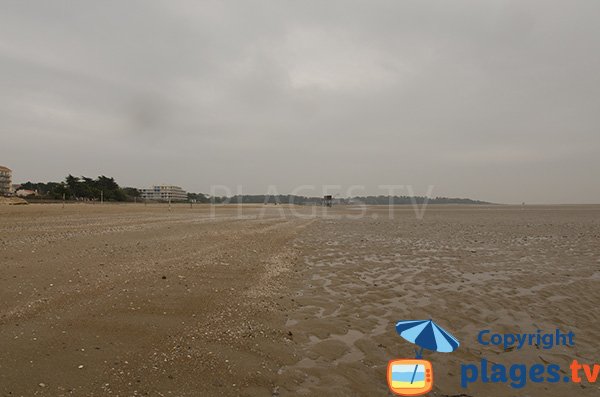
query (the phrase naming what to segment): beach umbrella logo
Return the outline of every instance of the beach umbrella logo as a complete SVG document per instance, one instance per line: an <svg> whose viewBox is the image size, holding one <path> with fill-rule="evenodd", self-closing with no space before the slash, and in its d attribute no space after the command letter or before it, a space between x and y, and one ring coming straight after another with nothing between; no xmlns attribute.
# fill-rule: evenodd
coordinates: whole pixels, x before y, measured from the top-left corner
<svg viewBox="0 0 600 397"><path fill-rule="evenodd" d="M397 359L389 361L387 371L387 380L390 390L394 393L401 396L418 396L428 393L433 388L433 369L430 362L422 358L424 350L428 350L446 353L452 352L458 348L460 344L458 340L448 332L431 320L410 320L408 321L399 321L396 325L396 332L406 340L416 345L415 351L416 355L415 359Z"/></svg>

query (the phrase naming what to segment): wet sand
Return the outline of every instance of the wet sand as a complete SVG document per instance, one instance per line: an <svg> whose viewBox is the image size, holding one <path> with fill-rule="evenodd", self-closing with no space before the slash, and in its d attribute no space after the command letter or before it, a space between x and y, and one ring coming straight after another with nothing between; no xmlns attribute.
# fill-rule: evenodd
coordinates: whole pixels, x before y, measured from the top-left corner
<svg viewBox="0 0 600 397"><path fill-rule="evenodd" d="M356 208L335 207L327 212L309 207L291 209L278 206L244 206L241 215L236 207L219 207L212 218L210 206L164 205L70 205L0 206L0 393L4 396L34 395L267 396L361 396L390 395L384 378L388 359L414 357L413 347L395 334L394 325L399 319L432 319L455 334L462 346L453 354L425 353L436 373L432 396L456 395L481 396L596 396L600 390L595 384L532 383L517 391L506 384L474 383L464 390L460 386L460 364L477 362L483 357L498 363L557 363L565 369L574 358L587 363L600 362L600 322L596 311L600 290L600 206L480 207L454 206L429 206L420 221L411 207L396 207L390 220L387 207L369 207L363 217ZM548 350L532 347L504 352L496 346L483 347L476 342L477 331L487 328L500 333L558 329L576 333L576 345Z"/></svg>

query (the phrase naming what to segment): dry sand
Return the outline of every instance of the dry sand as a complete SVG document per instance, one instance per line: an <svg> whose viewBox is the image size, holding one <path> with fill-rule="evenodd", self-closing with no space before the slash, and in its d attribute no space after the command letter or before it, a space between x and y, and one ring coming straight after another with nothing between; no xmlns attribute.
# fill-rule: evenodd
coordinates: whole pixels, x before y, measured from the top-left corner
<svg viewBox="0 0 600 397"><path fill-rule="evenodd" d="M600 389L595 384L530 384L518 391L505 384L473 384L467 389L460 389L460 364L477 362L482 356L497 363L556 363L566 368L573 358L589 363L600 362L600 324L597 307L600 294L600 206L510 207L429 206L420 221L410 207L397 207L391 220L386 207L370 207L364 217L349 219L360 212L348 207L336 207L326 214L309 206L295 210L307 216L290 216L290 209L279 206L244 206L241 218L236 207L219 207L213 220L208 206L174 205L169 212L166 205L69 205L0 206L0 396L62 395L239 396L390 396L384 376L388 359L413 357L413 347L395 334L394 325L397 320L431 318L455 334L462 344L454 354L425 353L435 368L435 386L430 395L507 396L598 396ZM538 329L551 331L557 328L576 333L576 346L545 350L534 347L506 352L476 344L477 331L488 328L498 332L534 332Z"/></svg>

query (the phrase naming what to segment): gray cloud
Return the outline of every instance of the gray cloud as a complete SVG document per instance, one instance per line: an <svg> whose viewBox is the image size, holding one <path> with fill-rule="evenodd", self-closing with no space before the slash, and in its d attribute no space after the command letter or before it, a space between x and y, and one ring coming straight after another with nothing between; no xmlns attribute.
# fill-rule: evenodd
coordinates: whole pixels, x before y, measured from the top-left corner
<svg viewBox="0 0 600 397"><path fill-rule="evenodd" d="M0 162L14 169L16 180L58 180L68 173L115 176L121 184L139 186L163 182L179 184L191 191L208 191L210 184L242 185L250 193L262 193L273 183L284 193L301 184L365 184L374 194L378 184L413 184L418 194L435 184L434 194L477 198L500 202L600 202L600 186L596 184L600 143L598 105L600 90L599 2L518 1L470 1L282 2L278 1L226 2L165 1L35 2L6 1L0 5Z"/></svg>

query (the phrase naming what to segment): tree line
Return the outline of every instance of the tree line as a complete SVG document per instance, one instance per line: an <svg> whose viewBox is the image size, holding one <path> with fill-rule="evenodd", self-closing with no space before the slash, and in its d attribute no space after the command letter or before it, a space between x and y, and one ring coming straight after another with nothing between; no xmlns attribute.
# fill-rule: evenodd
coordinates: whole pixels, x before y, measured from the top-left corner
<svg viewBox="0 0 600 397"><path fill-rule="evenodd" d="M101 200L122 202L127 201L133 201L140 196L139 189L128 187L121 188L117 183L114 178L105 176L104 175L93 178L83 176L77 177L69 174L63 182L55 182L39 183L27 182L22 184L20 188L35 191L37 191L39 198L57 200L61 199L83 201L97 201Z"/></svg>
<svg viewBox="0 0 600 397"><path fill-rule="evenodd" d="M63 182L57 182L37 183L27 182L21 185L21 189L37 191L39 198L58 200L62 199L84 201L96 201L100 200L122 202L133 201L141 196L140 190L132 187L120 187L114 178L102 175L95 178L91 178L84 176L77 177L69 174ZM309 205L323 205L323 197L289 195L237 195L229 197L212 196L201 193L187 193L188 201L197 203L234 204L238 203L251 204L286 204ZM423 196L380 196L359 196L348 198L335 198L334 203L343 205L354 204L381 205L424 204L491 204L488 202L463 198L456 198L440 197L430 198Z"/></svg>
<svg viewBox="0 0 600 397"><path fill-rule="evenodd" d="M418 196L390 196L380 195L378 196L357 196L349 198L334 198L334 203L345 205L355 204L382 205L424 204L424 203L433 204L491 204L488 202L464 198L432 197ZM237 195L230 197L210 197L206 195L200 194L203 198L203 201L198 200L198 202L230 203L231 204L241 203L252 204L287 204L310 205L321 205L323 202L323 197L317 197L290 195Z"/></svg>
<svg viewBox="0 0 600 397"><path fill-rule="evenodd" d="M369 205L387 205L420 204L428 203L429 204L491 204L491 203L479 200L475 200L467 198L459 198L437 197L434 198L422 196L388 196L381 195L377 196L373 196L355 197L348 200L363 203Z"/></svg>

